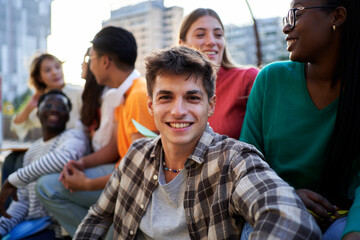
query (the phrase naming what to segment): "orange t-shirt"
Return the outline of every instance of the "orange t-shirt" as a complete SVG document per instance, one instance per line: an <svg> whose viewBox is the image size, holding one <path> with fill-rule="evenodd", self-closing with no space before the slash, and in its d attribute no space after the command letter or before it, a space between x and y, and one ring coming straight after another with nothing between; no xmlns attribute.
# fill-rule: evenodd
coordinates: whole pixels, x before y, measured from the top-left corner
<svg viewBox="0 0 360 240"><path fill-rule="evenodd" d="M122 159L127 152L131 144L131 135L138 132L131 119L133 119L142 125L153 131L157 131L154 121L153 117L149 113L147 107L147 100L148 102L147 93L146 82L144 78L133 79L133 83L124 96L125 101L117 107L115 109L114 114L115 120L118 124L117 135L117 139L118 151ZM120 159L115 166L117 167L120 162Z"/></svg>

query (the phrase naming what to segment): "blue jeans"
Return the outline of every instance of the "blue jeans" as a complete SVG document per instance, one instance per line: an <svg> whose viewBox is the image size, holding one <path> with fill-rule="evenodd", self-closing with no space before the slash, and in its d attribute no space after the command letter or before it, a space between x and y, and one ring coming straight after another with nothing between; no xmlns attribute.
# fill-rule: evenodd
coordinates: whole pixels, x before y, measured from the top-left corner
<svg viewBox="0 0 360 240"><path fill-rule="evenodd" d="M327 229L323 235L323 240L340 240L343 232L344 232L345 226L347 221L347 217L343 217L338 219L330 225L331 226Z"/></svg>
<svg viewBox="0 0 360 240"><path fill-rule="evenodd" d="M343 217L338 219L330 225L330 226L325 232L322 239L325 240L340 240L343 232L344 231L347 219L347 217ZM249 236L253 230L253 229L248 222L245 222L242 232L240 240L245 240L249 239Z"/></svg>
<svg viewBox="0 0 360 240"><path fill-rule="evenodd" d="M36 191L39 198L43 205L65 229L73 237L78 226L86 215L90 206L96 203L103 190L93 191L77 191L72 193L65 188L59 180L59 173L56 173L43 176L38 180ZM95 178L107 175L114 171L114 164L107 164L96 167L87 169L84 172L88 178Z"/></svg>
<svg viewBox="0 0 360 240"><path fill-rule="evenodd" d="M250 226L249 222L245 222L244 226L243 227L241 235L240 240L248 240L249 238L249 236L253 230L254 229Z"/></svg>

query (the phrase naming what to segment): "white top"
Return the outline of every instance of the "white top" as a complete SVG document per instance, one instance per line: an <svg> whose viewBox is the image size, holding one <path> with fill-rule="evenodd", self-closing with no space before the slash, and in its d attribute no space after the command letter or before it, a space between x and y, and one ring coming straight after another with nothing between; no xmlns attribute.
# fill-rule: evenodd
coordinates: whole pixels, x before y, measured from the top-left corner
<svg viewBox="0 0 360 240"><path fill-rule="evenodd" d="M66 84L62 90L65 94L71 101L72 105L72 109L70 113L70 118L66 126L67 129L81 126L80 120L80 114L82 103L81 95L82 95L83 88L76 85ZM37 128L41 128L40 121L37 116L37 108L35 108L30 114L27 120L23 122L18 124L14 122L14 118L15 119L17 115L14 116L11 123L11 131L15 132L19 139L23 140L31 129Z"/></svg>
<svg viewBox="0 0 360 240"><path fill-rule="evenodd" d="M95 132L92 139L92 145L94 152L98 151L100 149L108 143L111 138L112 132L114 129L115 124L114 117L114 111L116 107L120 105L123 100L123 97L127 90L131 87L133 80L140 77L142 75L136 70L134 70L122 84L117 88L104 89L102 97L101 110L100 108L101 114L101 118L99 127Z"/></svg>

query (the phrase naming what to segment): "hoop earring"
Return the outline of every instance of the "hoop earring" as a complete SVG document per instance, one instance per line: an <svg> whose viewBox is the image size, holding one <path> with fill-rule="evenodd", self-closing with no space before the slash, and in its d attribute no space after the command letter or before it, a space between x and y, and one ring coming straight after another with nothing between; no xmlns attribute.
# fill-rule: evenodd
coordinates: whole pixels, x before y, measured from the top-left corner
<svg viewBox="0 0 360 240"><path fill-rule="evenodd" d="M335 33L336 30L336 27L337 26L333 25L332 28L332 29Z"/></svg>

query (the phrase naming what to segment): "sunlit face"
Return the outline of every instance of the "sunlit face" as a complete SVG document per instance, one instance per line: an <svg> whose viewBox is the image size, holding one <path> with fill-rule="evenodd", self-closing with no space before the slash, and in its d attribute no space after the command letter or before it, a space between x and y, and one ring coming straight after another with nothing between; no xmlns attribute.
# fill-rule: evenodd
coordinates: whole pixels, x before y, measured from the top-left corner
<svg viewBox="0 0 360 240"><path fill-rule="evenodd" d="M91 48L90 51L89 55L90 61L90 69L91 71L94 75L96 80L99 85L107 85L106 77L105 76L104 69L101 64L101 58L93 48Z"/></svg>
<svg viewBox="0 0 360 240"><path fill-rule="evenodd" d="M180 147L186 147L195 148L207 124L208 118L213 113L215 106L215 96L209 100L206 92L202 84L201 78L196 80L192 77L188 80L186 75L166 75L162 76L157 76L155 84L153 88L153 97L149 97L148 104L149 112L154 118L155 124L161 135L162 143L165 146L172 145Z"/></svg>
<svg viewBox="0 0 360 240"><path fill-rule="evenodd" d="M223 57L225 44L224 32L220 24L217 19L211 16L204 16L197 19L191 26L188 31L186 35L186 40L184 43L181 39L179 44L185 44L189 46L197 49L206 54L209 59L216 65L220 66Z"/></svg>
<svg viewBox="0 0 360 240"><path fill-rule="evenodd" d="M286 35L287 49L290 53L290 60L304 62L314 62L318 59L324 59L329 53L333 51L332 47L334 39L334 34L332 30L332 20L331 15L324 9L314 8L316 9L311 9L297 10L295 15L296 17L296 22L295 27L291 29L288 25L284 27L283 31ZM307 7L322 6L326 6L326 1L316 0L297 0L291 2L291 8Z"/></svg>
<svg viewBox="0 0 360 240"><path fill-rule="evenodd" d="M62 64L52 59L44 59L41 64L40 71L40 81L41 81L46 85L48 89L61 89L64 85L63 73Z"/></svg>
<svg viewBox="0 0 360 240"><path fill-rule="evenodd" d="M88 66L89 56L85 56L83 62L81 66L82 66L81 78L84 79L86 79L87 72Z"/></svg>

